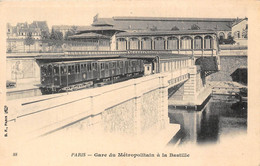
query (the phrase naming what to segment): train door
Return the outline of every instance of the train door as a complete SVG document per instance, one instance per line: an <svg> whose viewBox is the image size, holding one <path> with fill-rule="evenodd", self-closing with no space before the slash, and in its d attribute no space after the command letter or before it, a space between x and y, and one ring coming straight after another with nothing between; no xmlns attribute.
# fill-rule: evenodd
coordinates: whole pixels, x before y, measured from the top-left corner
<svg viewBox="0 0 260 166"><path fill-rule="evenodd" d="M47 73L47 68L49 68L45 65L42 65L41 68L41 84L44 85L48 85L49 83L49 79Z"/></svg>
<svg viewBox="0 0 260 166"><path fill-rule="evenodd" d="M98 67L97 66L97 62L92 62L92 69L93 75L93 79L97 79L99 76Z"/></svg>
<svg viewBox="0 0 260 166"><path fill-rule="evenodd" d="M91 62L87 62L87 80L92 80L93 79L93 75L92 66Z"/></svg>
<svg viewBox="0 0 260 166"><path fill-rule="evenodd" d="M54 64L53 67L53 82L55 86L60 86L61 81L60 78L60 65L58 64Z"/></svg>
<svg viewBox="0 0 260 166"><path fill-rule="evenodd" d="M112 77L117 75L116 68L117 68L116 63L116 61L113 61L112 64L112 76L111 74Z"/></svg>
<svg viewBox="0 0 260 166"><path fill-rule="evenodd" d="M109 77L112 77L114 73L113 72L113 64L110 60L108 63L109 63Z"/></svg>
<svg viewBox="0 0 260 166"><path fill-rule="evenodd" d="M128 73L131 74L133 70L132 67L132 63L130 59L128 62Z"/></svg>
<svg viewBox="0 0 260 166"><path fill-rule="evenodd" d="M118 60L118 68L119 72L118 75L124 75L124 71L123 62L121 59L119 62Z"/></svg>
<svg viewBox="0 0 260 166"><path fill-rule="evenodd" d="M75 83L75 64L68 64L68 84L72 84Z"/></svg>
<svg viewBox="0 0 260 166"><path fill-rule="evenodd" d="M136 66L136 60L131 60L132 68L132 72L135 73L137 68L136 69L137 64Z"/></svg>
<svg viewBox="0 0 260 166"><path fill-rule="evenodd" d="M109 67L109 62L105 62L105 78L109 77L109 72L110 74Z"/></svg>
<svg viewBox="0 0 260 166"><path fill-rule="evenodd" d="M46 79L47 77L46 81L47 85L53 85L53 77L52 64L49 64L47 67L47 74Z"/></svg>
<svg viewBox="0 0 260 166"><path fill-rule="evenodd" d="M136 60L136 72L140 72L140 60Z"/></svg>
<svg viewBox="0 0 260 166"><path fill-rule="evenodd" d="M144 64L143 60L139 60L140 62L140 73L144 73Z"/></svg>
<svg viewBox="0 0 260 166"><path fill-rule="evenodd" d="M84 63L82 63L80 64L81 68L81 75L82 81L86 81L87 79L87 66L86 62Z"/></svg>
<svg viewBox="0 0 260 166"><path fill-rule="evenodd" d="M99 67L100 71L99 69L100 73L100 77L98 78L102 79L106 77L105 74L105 63L103 62L99 62Z"/></svg>
<svg viewBox="0 0 260 166"><path fill-rule="evenodd" d="M124 69L125 67L125 74L128 74L129 72L129 68L128 70L129 66L129 63L127 59L125 62Z"/></svg>
<svg viewBox="0 0 260 166"><path fill-rule="evenodd" d="M60 67L61 82L61 86L64 87L66 87L68 84L68 79L67 70L68 72L67 65L65 64L61 64Z"/></svg>
<svg viewBox="0 0 260 166"><path fill-rule="evenodd" d="M82 80L81 72L80 68L80 64L78 63L76 63L75 66L75 82L81 82Z"/></svg>

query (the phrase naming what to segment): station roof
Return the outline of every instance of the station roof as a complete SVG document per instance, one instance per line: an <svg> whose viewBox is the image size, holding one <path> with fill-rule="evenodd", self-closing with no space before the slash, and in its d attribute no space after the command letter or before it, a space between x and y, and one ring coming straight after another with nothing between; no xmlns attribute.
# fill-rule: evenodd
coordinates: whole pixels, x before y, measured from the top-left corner
<svg viewBox="0 0 260 166"><path fill-rule="evenodd" d="M89 32L91 33L84 33L71 36L69 36L69 38L74 39L92 39L101 38L108 39L111 37L109 36L103 35L95 33Z"/></svg>
<svg viewBox="0 0 260 166"><path fill-rule="evenodd" d="M117 34L116 36L120 37L120 36L124 37L122 36L148 36L152 35L150 36L159 35L175 35L184 34L188 35L191 34L189 35L196 34L215 34L216 32L212 30L185 30L181 31L177 30L179 31L147 31L131 32L122 32Z"/></svg>
<svg viewBox="0 0 260 166"><path fill-rule="evenodd" d="M153 27L156 27L157 29L164 30L170 30L175 26L180 30L186 30L190 29L192 25L197 25L200 29L205 30L205 29L209 30L224 31L230 31L233 23L236 19L234 18L184 18L162 17L113 17L111 18L98 18L93 22L92 26L97 27L95 26L105 25L114 26L112 27L124 30L140 30L149 29Z"/></svg>
<svg viewBox="0 0 260 166"><path fill-rule="evenodd" d="M88 27L82 27L77 29L77 32L80 33L88 32L99 31L125 31L123 30L122 29L110 26L90 26Z"/></svg>

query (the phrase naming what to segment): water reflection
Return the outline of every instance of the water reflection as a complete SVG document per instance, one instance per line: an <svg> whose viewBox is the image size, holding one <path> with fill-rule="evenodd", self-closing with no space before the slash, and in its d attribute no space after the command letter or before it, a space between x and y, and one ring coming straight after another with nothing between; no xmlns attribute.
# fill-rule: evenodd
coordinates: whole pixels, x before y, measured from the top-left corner
<svg viewBox="0 0 260 166"><path fill-rule="evenodd" d="M181 125L181 129L172 140L171 143L175 143L179 139L181 144L190 143L200 144L209 143L217 143L222 136L231 135L238 133L246 133L247 123L247 103L242 103L238 101L233 97L221 96L213 96L201 111L178 109L169 106L169 113L170 123L176 123Z"/></svg>

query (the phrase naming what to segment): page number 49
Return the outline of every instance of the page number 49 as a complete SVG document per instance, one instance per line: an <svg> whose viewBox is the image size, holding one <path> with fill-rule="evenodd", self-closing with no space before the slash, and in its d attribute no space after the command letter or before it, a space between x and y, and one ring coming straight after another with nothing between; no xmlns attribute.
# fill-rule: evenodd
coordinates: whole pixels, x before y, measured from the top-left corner
<svg viewBox="0 0 260 166"><path fill-rule="evenodd" d="M14 154L13 152L13 156L17 156L19 154L15 152Z"/></svg>

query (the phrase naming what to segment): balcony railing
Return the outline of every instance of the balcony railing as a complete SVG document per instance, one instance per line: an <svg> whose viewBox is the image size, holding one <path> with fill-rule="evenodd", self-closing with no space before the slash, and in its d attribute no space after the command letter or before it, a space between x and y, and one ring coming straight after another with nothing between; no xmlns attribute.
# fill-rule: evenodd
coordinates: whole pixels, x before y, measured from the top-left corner
<svg viewBox="0 0 260 166"><path fill-rule="evenodd" d="M197 50L187 49L183 50L182 49L178 50L132 50L114 51L102 51L84 50L70 50L65 52L65 55L76 56L95 55L138 55L138 54L142 55L146 55L163 54L184 54L193 55L197 55L201 56L202 55L213 56L217 54L216 51L216 49L211 49Z"/></svg>

